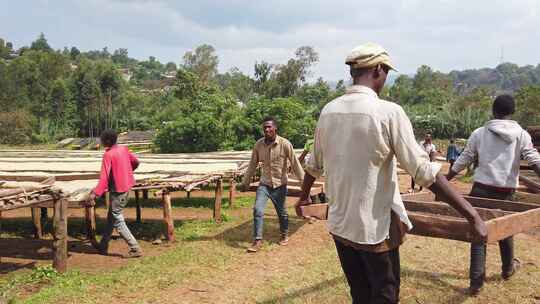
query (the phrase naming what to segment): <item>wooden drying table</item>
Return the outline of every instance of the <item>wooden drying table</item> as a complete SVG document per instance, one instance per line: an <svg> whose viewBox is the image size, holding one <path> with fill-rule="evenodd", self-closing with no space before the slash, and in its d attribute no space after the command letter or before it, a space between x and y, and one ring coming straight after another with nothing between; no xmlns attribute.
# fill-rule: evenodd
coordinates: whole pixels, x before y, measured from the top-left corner
<svg viewBox="0 0 540 304"><path fill-rule="evenodd" d="M216 222L221 222L221 204L223 192L223 174L199 174L187 173L172 177L155 179L148 179L138 182L131 190L135 192L136 212L136 220L141 223L141 216L140 191L143 191L143 196L147 196L148 191L153 190L156 196L162 196L163 216L166 228L166 232L165 236L168 241L174 241L174 224L172 216L171 193L179 191L186 191L189 198L189 193L199 187L207 185L214 182L216 183L214 207L213 210L213 217ZM229 194L231 205L234 194L235 183L233 178L231 184L231 190Z"/></svg>
<svg viewBox="0 0 540 304"><path fill-rule="evenodd" d="M53 241L52 245L53 251L53 267L59 272L65 272L67 268L68 249L67 248L67 212L68 202L60 191L47 186L37 190L16 191L20 189L6 189L0 190L0 213L22 208L32 208L32 210L42 207L46 207L53 208L54 212L53 219ZM34 221L36 220L36 216L34 216ZM2 195L7 193L9 195Z"/></svg>
<svg viewBox="0 0 540 304"><path fill-rule="evenodd" d="M448 239L471 242L472 238L469 223L456 210L446 203L436 201L433 194L426 192L422 193L401 195L409 217L413 225L412 234ZM490 243L504 239L508 237L540 226L540 204L535 204L464 196L467 201L474 207L484 221L487 227L487 241Z"/></svg>

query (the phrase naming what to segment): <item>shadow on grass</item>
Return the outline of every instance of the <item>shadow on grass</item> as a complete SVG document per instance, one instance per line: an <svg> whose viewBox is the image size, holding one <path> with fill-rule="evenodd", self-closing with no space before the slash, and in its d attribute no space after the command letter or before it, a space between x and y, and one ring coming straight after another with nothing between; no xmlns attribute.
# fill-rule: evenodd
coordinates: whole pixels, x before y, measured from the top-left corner
<svg viewBox="0 0 540 304"><path fill-rule="evenodd" d="M229 246L235 248L247 248L246 244L250 244L253 239L253 220L251 219L245 221L238 225L228 229L214 236L204 236L192 239L186 239L189 241L197 241L218 240L222 241ZM280 239L279 222L277 216L265 216L264 223L264 241L272 243L278 243ZM291 236L299 230L302 225L306 224L306 221L301 219L289 218L289 236Z"/></svg>
<svg viewBox="0 0 540 304"><path fill-rule="evenodd" d="M280 296L261 301L256 303L264 304L277 303L287 303L293 299L305 296L311 293L317 292L323 289L330 288L343 283L347 284L343 276L339 276L332 279L321 282L312 286L308 287Z"/></svg>
<svg viewBox="0 0 540 304"><path fill-rule="evenodd" d="M36 266L36 262L24 263L19 263L1 262L0 265L0 274L6 274L22 269L34 269Z"/></svg>
<svg viewBox="0 0 540 304"><path fill-rule="evenodd" d="M402 281L404 277L411 277L416 279L416 288L421 289L430 290L430 292L435 290L445 294L454 293L444 303L450 303L457 304L465 302L469 297L468 290L469 289L453 285L444 279L457 280L469 279L460 275L445 273L440 273L417 270L402 267L401 272Z"/></svg>
<svg viewBox="0 0 540 304"><path fill-rule="evenodd" d="M215 199L211 197L195 197L193 196L189 198L186 197L174 198L174 196L171 200L171 204L173 208L204 208L213 209L215 203ZM142 208L162 208L162 202L161 198L150 198L148 199L139 199ZM245 207L252 204L254 202L254 198L246 197L240 197L235 199L234 204L234 208ZM229 200L227 196L222 199L222 209L229 209L230 207ZM134 199L130 197L127 207L135 208L136 204ZM103 209L105 207L100 205Z"/></svg>

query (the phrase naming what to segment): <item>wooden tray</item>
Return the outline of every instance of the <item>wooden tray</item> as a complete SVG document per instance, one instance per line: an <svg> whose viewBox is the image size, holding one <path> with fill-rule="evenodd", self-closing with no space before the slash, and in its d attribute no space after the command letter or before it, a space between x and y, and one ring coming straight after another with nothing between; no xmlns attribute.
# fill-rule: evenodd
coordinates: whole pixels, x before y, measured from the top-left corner
<svg viewBox="0 0 540 304"><path fill-rule="evenodd" d="M408 233L419 235L470 242L471 240L471 233L469 223L456 210L446 203L436 201L432 193L425 192L421 193L402 195L403 200L410 219L413 225L413 229ZM536 204L499 200L489 199L465 196L465 198L477 211L486 224L488 232L488 242L495 242L504 239L508 237L540 226L540 203Z"/></svg>

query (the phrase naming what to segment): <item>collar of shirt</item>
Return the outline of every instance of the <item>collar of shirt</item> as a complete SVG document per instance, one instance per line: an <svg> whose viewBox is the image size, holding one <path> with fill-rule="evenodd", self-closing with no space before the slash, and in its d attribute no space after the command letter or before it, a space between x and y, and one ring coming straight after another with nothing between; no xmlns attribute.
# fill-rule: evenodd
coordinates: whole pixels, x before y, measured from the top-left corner
<svg viewBox="0 0 540 304"><path fill-rule="evenodd" d="M370 88L366 86L360 85L355 85L348 87L346 90L346 94L360 93L370 95L378 98L378 96L376 92Z"/></svg>
<svg viewBox="0 0 540 304"><path fill-rule="evenodd" d="M277 135L276 136L276 137L274 141L273 141L269 144L267 144L266 140L266 138L263 142L265 146L272 146L276 145L281 142L281 137Z"/></svg>

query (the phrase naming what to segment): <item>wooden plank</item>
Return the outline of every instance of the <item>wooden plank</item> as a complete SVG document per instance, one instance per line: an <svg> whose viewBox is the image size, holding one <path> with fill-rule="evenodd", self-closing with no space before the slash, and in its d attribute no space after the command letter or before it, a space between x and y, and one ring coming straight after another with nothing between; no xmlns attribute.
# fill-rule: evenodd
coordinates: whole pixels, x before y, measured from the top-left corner
<svg viewBox="0 0 540 304"><path fill-rule="evenodd" d="M328 215L328 204L324 203L320 203L322 204L312 204L301 206L300 207L301 212L301 216L307 217L311 217L316 218L322 220L326 220Z"/></svg>
<svg viewBox="0 0 540 304"><path fill-rule="evenodd" d="M163 210L164 220L166 228L166 239L171 242L175 242L174 229L174 225L172 217L171 195L169 191L163 191L162 197L163 199Z"/></svg>
<svg viewBox="0 0 540 304"><path fill-rule="evenodd" d="M461 214L451 206L445 203L435 202L425 202L415 201L409 200L411 201L404 201L404 204L407 211L423 212L442 215L455 217L460 218L464 218ZM503 216L504 216L516 213L509 211L505 211L498 209L491 209L485 208L475 207L475 209L479 214L484 221Z"/></svg>
<svg viewBox="0 0 540 304"><path fill-rule="evenodd" d="M492 209L499 209L507 211L521 212L529 210L538 208L538 205L528 203L500 200L483 198L467 196L463 197L474 207L478 207Z"/></svg>
<svg viewBox="0 0 540 304"><path fill-rule="evenodd" d="M301 193L301 187L297 186L295 186L287 185L287 196L292 197L299 197ZM322 187L312 187L310 191L310 196L318 195L319 194L323 192L323 191ZM254 182L256 183L251 183L248 190L251 191L256 191L259 185L259 182Z"/></svg>
<svg viewBox="0 0 540 304"><path fill-rule="evenodd" d="M90 242L94 248L98 248L98 242L96 238L96 207L94 206L86 206L84 209L84 213L86 229L86 237Z"/></svg>
<svg viewBox="0 0 540 304"><path fill-rule="evenodd" d="M137 223L141 223L142 221L142 214L140 198L140 191L136 190L135 193L136 214L136 221Z"/></svg>
<svg viewBox="0 0 540 304"><path fill-rule="evenodd" d="M525 192L517 191L515 194L517 202L518 201L527 203L540 205L540 194L536 194Z"/></svg>
<svg viewBox="0 0 540 304"><path fill-rule="evenodd" d="M439 215L435 216L432 214L428 214L417 212L408 212L408 215L413 225L413 229L408 233L412 234L424 236L448 239L470 242L471 238L469 223L464 219Z"/></svg>
<svg viewBox="0 0 540 304"><path fill-rule="evenodd" d="M222 221L221 214L221 208L222 198L223 188L222 179L218 179L216 183L215 194L215 200L213 212L213 217L215 221L219 223Z"/></svg>
<svg viewBox="0 0 540 304"><path fill-rule="evenodd" d="M43 237L41 221L41 209L39 208L31 208L31 213L33 222L34 230L34 237L37 239L42 239Z"/></svg>
<svg viewBox="0 0 540 304"><path fill-rule="evenodd" d="M54 202L54 208L53 225L54 229L53 238L53 266L58 272L62 273L67 270L67 260L68 256L67 252L68 248L67 243L67 208L68 204L67 200L63 199L59 199Z"/></svg>
<svg viewBox="0 0 540 304"><path fill-rule="evenodd" d="M488 242L493 242L498 241L522 232L527 231L536 227L540 227L540 208L537 208L520 213L516 213L511 215L493 219L485 223L488 227Z"/></svg>
<svg viewBox="0 0 540 304"><path fill-rule="evenodd" d="M522 175L520 175L519 178L520 183L523 183L531 192L536 193L540 193L540 183L538 183L531 179Z"/></svg>

